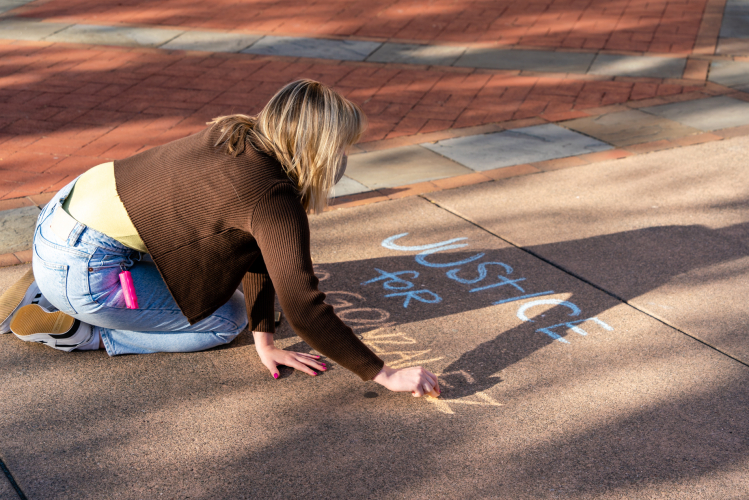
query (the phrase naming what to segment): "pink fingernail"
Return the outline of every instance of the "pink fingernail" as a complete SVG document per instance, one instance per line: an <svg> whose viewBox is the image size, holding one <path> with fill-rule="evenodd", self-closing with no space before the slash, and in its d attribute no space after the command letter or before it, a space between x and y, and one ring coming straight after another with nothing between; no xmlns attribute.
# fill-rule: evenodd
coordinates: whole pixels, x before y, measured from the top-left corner
<svg viewBox="0 0 749 500"><path fill-rule="evenodd" d="M320 370L325 371L327 369L324 365L323 368Z"/></svg>
<svg viewBox="0 0 749 500"><path fill-rule="evenodd" d="M314 373L311 375L315 376L318 374L316 373Z"/></svg>
<svg viewBox="0 0 749 500"><path fill-rule="evenodd" d="M274 379L278 379L279 375L280 374L274 373L273 375Z"/></svg>

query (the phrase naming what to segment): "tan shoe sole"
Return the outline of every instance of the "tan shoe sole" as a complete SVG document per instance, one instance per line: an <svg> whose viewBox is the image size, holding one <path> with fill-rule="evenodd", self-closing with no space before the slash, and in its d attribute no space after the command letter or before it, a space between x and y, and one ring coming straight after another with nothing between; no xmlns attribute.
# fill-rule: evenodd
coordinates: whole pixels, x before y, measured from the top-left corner
<svg viewBox="0 0 749 500"><path fill-rule="evenodd" d="M33 272L30 268L23 276L0 296L0 324L6 321L19 305L22 301L28 289L35 280L34 277Z"/></svg>
<svg viewBox="0 0 749 500"><path fill-rule="evenodd" d="M60 311L48 312L38 305L31 304L23 307L19 309L12 321L10 326L13 333L20 338L40 333L51 334L62 334L68 332L76 320L71 316Z"/></svg>

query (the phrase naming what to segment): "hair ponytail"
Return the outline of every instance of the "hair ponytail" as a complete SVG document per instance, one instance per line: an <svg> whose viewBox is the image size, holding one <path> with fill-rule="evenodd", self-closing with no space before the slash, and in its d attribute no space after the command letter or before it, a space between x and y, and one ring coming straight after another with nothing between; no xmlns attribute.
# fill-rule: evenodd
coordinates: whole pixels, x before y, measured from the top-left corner
<svg viewBox="0 0 749 500"><path fill-rule="evenodd" d="M250 134L254 125L254 118L243 114L232 115L216 118L208 124L214 124L219 126L221 130L221 134L215 145L216 146L222 145L226 153L236 157L244 150L244 145L248 135Z"/></svg>

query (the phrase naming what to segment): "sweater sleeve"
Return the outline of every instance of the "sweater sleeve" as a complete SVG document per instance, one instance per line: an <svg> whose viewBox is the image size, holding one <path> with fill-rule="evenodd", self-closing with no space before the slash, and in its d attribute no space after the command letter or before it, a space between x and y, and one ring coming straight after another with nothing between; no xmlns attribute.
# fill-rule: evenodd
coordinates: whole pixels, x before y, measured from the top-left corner
<svg viewBox="0 0 749 500"><path fill-rule="evenodd" d="M354 335L353 331L338 318L330 305L324 303L325 295L318 290L318 280L314 274L310 254L310 236L308 219L292 186L287 183L281 183L270 189L255 208L251 222L251 231L260 249L270 278L286 317L295 332L314 349L355 373L364 380L372 380L385 363Z"/></svg>
<svg viewBox="0 0 749 500"><path fill-rule="evenodd" d="M258 332L275 333L275 319L274 315L275 297L275 291L261 254L256 260L245 275L242 281L249 323L249 328L251 332L257 331Z"/></svg>

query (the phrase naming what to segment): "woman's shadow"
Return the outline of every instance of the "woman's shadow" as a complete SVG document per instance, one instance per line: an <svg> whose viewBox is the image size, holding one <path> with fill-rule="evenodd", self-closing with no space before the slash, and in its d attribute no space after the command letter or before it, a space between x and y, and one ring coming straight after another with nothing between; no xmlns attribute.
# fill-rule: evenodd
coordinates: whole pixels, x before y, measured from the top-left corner
<svg viewBox="0 0 749 500"><path fill-rule="evenodd" d="M466 293L468 287L479 288L482 283L464 284L445 278L449 269L461 269L453 274L466 280L477 275L477 264L483 262L504 263L513 268L514 276L497 267L487 272L487 282L492 272L519 279L529 263L521 263L515 248L495 250L480 250L429 256L433 263L467 261L479 253L486 254L481 259L453 267L424 267L415 262L414 255L395 254L392 258L385 258L324 264L317 267L323 291L332 292L326 301L334 306L358 333L380 327L377 321L393 326L453 315L490 306L496 302L523 295L518 289L522 287L527 294L549 290L573 294L565 301L574 304L582 291L555 289L553 283L542 279L533 284L531 275L522 275L524 281L495 287L491 294ZM523 250L551 265L598 288L610 296L607 300L586 300L583 315L570 319L570 307L563 304L544 311L545 317L562 318L558 323L597 316L610 308L613 300L627 302L664 285L677 276L749 256L749 222L716 229L698 225L654 227L530 247ZM466 352L442 370L441 378L450 388L450 397L463 397L488 389L502 381L496 374L556 341L550 335L523 324L506 331ZM442 299L438 302L426 293L421 294L422 302L413 294L407 307L401 307L407 292L426 288ZM571 329L562 327L553 331L563 339L573 334ZM353 307L359 310L358 316L344 313ZM581 281L580 287L590 287ZM359 304L357 296L364 298Z"/></svg>

